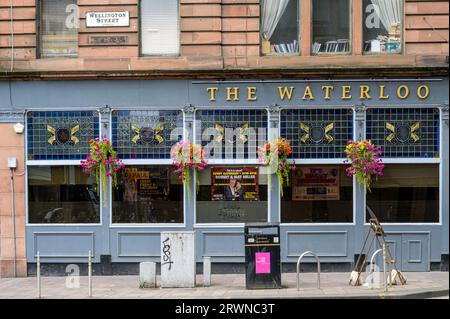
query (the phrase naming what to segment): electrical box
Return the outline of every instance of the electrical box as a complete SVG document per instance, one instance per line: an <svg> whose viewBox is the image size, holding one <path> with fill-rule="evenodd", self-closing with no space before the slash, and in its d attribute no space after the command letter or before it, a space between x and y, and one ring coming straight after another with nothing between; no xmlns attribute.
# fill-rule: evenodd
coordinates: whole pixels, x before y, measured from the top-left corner
<svg viewBox="0 0 450 319"><path fill-rule="evenodd" d="M17 168L17 159L15 157L12 157L8 158L8 168Z"/></svg>

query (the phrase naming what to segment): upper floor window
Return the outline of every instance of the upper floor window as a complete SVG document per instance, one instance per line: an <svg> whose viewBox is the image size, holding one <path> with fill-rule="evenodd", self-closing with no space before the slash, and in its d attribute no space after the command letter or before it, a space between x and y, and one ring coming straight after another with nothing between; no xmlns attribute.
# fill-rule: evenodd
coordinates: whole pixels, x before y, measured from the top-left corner
<svg viewBox="0 0 450 319"><path fill-rule="evenodd" d="M179 53L180 42L179 35L179 7L178 0L167 0L163 1L157 0L146 0L140 2L141 28L141 55L178 55Z"/></svg>
<svg viewBox="0 0 450 319"><path fill-rule="evenodd" d="M300 0L262 0L261 3L261 52L265 55L274 54L278 55L287 54L295 54L299 53L299 4Z"/></svg>
<svg viewBox="0 0 450 319"><path fill-rule="evenodd" d="M363 28L364 32L364 53L401 53L402 41L401 37L402 33L402 28L403 0L364 0L364 24Z"/></svg>
<svg viewBox="0 0 450 319"><path fill-rule="evenodd" d="M350 0L313 0L313 15L312 38L312 54L320 54L324 53L328 54L347 53L351 52L351 33L350 35L351 15Z"/></svg>
<svg viewBox="0 0 450 319"><path fill-rule="evenodd" d="M78 54L78 32L76 19L70 19L69 12L71 12L71 6L75 6L77 2L76 0L41 0L40 3L39 44L39 55L41 58L60 57L76 57Z"/></svg>

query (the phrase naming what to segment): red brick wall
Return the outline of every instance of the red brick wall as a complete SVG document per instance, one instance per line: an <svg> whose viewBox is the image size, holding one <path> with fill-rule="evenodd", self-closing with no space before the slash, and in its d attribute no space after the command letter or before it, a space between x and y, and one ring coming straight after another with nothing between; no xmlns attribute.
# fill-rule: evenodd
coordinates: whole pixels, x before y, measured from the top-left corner
<svg viewBox="0 0 450 319"><path fill-rule="evenodd" d="M22 277L27 275L25 235L25 198L24 159L24 135L15 133L13 129L14 124L10 123L0 124L0 182L0 221L0 278L5 277L11 277L13 274L13 258L14 254L13 245L13 234L11 204L10 179L10 171L7 167L7 161L8 157L13 157L17 158L18 166L15 172L14 181L15 193L15 214L17 275Z"/></svg>
<svg viewBox="0 0 450 319"><path fill-rule="evenodd" d="M14 30L14 70L19 72L38 71L106 71L110 70L135 71L146 71L163 70L172 71L240 69L292 69L307 68L317 70L324 70L331 67L372 68L381 66L406 68L417 67L448 66L446 59L448 52L448 23L449 6L448 1L438 0L429 1L405 0L405 51L403 55L389 56L364 56L361 52L361 32L362 0L353 0L353 56L310 57L310 37L309 30L310 22L303 14L302 26L302 54L298 56L282 57L268 57L260 56L259 17L259 0L180 0L180 28L181 52L179 57L139 57L139 19L138 0L77 0L81 10L81 26L79 32L79 57L71 59L36 59L36 31L35 10L36 0L14 0L13 20ZM85 28L84 13L94 9L107 11L122 10L130 11L130 26L125 28ZM11 69L10 0L0 0L0 71ZM89 40L91 35L126 35L129 42L125 45L114 45L94 44ZM302 0L302 9L305 13L310 10L311 0Z"/></svg>

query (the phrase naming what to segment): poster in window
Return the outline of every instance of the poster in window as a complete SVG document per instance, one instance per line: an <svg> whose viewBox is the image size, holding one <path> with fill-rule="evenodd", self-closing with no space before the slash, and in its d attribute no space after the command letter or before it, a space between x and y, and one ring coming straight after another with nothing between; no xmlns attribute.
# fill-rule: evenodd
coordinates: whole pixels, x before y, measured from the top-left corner
<svg viewBox="0 0 450 319"><path fill-rule="evenodd" d="M259 201L258 171L258 167L215 167L211 169L211 197L213 201Z"/></svg>
<svg viewBox="0 0 450 319"><path fill-rule="evenodd" d="M293 176L292 185L292 200L297 201L333 200L340 200L340 182L339 167L303 167L298 170L298 175Z"/></svg>
<svg viewBox="0 0 450 319"><path fill-rule="evenodd" d="M137 191L138 196L168 196L170 188L170 177L168 169L158 169L154 170L131 168L129 169L125 169L125 173L127 177L127 183L132 184Z"/></svg>

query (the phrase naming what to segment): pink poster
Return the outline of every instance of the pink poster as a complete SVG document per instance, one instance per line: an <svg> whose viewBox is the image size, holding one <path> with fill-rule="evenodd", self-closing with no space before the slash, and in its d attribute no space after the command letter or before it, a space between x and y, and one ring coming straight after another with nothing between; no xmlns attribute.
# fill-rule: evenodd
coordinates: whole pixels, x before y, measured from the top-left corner
<svg viewBox="0 0 450 319"><path fill-rule="evenodd" d="M257 253L255 254L256 274L269 274L270 272L270 253L266 252L262 252L264 253Z"/></svg>

